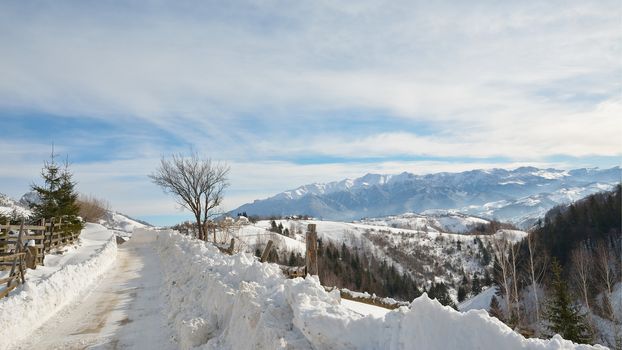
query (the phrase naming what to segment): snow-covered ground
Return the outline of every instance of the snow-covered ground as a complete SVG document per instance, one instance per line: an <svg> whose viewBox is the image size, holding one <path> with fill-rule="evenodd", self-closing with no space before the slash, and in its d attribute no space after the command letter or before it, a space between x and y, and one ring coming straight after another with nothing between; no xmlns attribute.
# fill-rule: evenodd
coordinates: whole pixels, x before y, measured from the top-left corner
<svg viewBox="0 0 622 350"><path fill-rule="evenodd" d="M364 316L368 315L379 318L384 317L391 310L376 306L345 299L341 299L341 305Z"/></svg>
<svg viewBox="0 0 622 350"><path fill-rule="evenodd" d="M360 220L360 222L365 224L423 231L428 231L452 233L465 233L472 229L476 226L482 224L488 224L490 221L480 218L466 215L450 210L431 210L421 214L409 213L398 215L379 218L371 218Z"/></svg>
<svg viewBox="0 0 622 350"><path fill-rule="evenodd" d="M23 216L27 217L31 215L31 211L16 201L0 192L0 215L8 216L23 217Z"/></svg>
<svg viewBox="0 0 622 350"><path fill-rule="evenodd" d="M286 279L277 265L258 262L252 254L240 253L231 256L223 254L213 245L170 231L162 230L136 229L131 240L117 249L111 232L98 225L89 225L84 234L85 243L50 262L50 269L57 267L57 271L40 277L38 281L29 281L25 288L0 302L0 348L35 349L59 348L204 349L409 349L414 347L425 349L598 349L603 347L572 344L557 336L550 340L526 339L480 309L464 313L445 307L423 295L409 305L391 311L368 305L342 300L338 291L326 292L316 277ZM99 250L86 240L101 241Z"/></svg>
<svg viewBox="0 0 622 350"><path fill-rule="evenodd" d="M132 219L125 215L117 212L112 211L108 211L105 216L99 223L110 229L117 231L121 231L120 234L126 233L131 234L135 228L144 228L149 227L143 223L137 221Z"/></svg>
<svg viewBox="0 0 622 350"><path fill-rule="evenodd" d="M305 253L305 234L308 224L315 224L318 237L326 242L330 240L337 244L343 243L360 251L373 253L378 259L383 259L395 266L398 271L409 273L420 283L419 287L429 287L431 283L447 282L452 295L457 298L457 286L461 282L463 271L470 279L477 273L480 279L491 266L482 266L482 248L476 239L480 239L486 247L489 241L496 238L503 238L515 242L525 237L527 233L523 231L501 229L494 235L468 235L444 232L426 225L427 219L420 225L416 224L418 216L399 217L399 220L406 219L413 229L408 229L390 226L391 218L384 220L376 219L364 222L346 222L315 220L276 220L276 225L280 224L289 230L290 237L267 231L271 228L271 220L261 220L254 224L242 225L234 225L230 232L232 237L239 238L248 252L254 252L255 246L262 248L270 238L280 252L292 252ZM229 237L220 241L228 242ZM464 220L477 219L469 217Z"/></svg>
<svg viewBox="0 0 622 350"><path fill-rule="evenodd" d="M489 309L492 297L496 295L497 289L496 287L490 287L480 293L476 295L471 298L464 301L457 306L460 311L479 310L487 310Z"/></svg>
<svg viewBox="0 0 622 350"><path fill-rule="evenodd" d="M277 265L259 263L252 255L242 253L231 256L224 255L213 246L170 231L160 231L157 242L165 278L162 293L168 296L167 311L181 349L198 347L208 349L248 349L255 348L278 349L408 349L413 348L430 349L590 349L603 347L574 344L557 336L550 340L526 339L480 309L463 313L444 306L424 295L414 300L410 306L387 312L383 315L370 312L342 302L338 291L327 293L315 277L285 279Z"/></svg>
<svg viewBox="0 0 622 350"><path fill-rule="evenodd" d="M6 349L27 337L36 329L65 307L73 303L86 293L115 262L117 248L112 232L97 224L87 224L80 237L81 243L77 246L68 248L62 255L48 254L45 259L45 266L40 266L33 270L28 270L26 275L27 281L25 285L19 287L8 296L0 301L0 349Z"/></svg>

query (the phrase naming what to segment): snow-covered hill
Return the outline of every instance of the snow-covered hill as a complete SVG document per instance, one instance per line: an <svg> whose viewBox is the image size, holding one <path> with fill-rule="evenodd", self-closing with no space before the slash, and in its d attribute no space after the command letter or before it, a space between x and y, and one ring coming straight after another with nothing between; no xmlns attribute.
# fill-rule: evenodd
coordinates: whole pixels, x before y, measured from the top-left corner
<svg viewBox="0 0 622 350"><path fill-rule="evenodd" d="M181 348L280 349L404 349L418 348L434 350L441 349L605 349L599 346L577 345L556 336L551 340L526 339L482 310L474 310L464 313L455 311L423 295L404 307L378 315L355 311L343 304L338 292L326 292L316 277L286 279L276 264L261 264L249 254L222 255L215 247L173 232L160 231L156 241L165 279L162 287L167 299L164 309Z"/></svg>
<svg viewBox="0 0 622 350"><path fill-rule="evenodd" d="M465 233L480 225L488 224L491 221L481 218L462 214L457 212L447 211L437 211L433 212L424 212L426 215L411 213L404 214L379 218L367 218L357 221L365 224L381 226L388 226L396 228L411 229L422 231L435 231L449 233Z"/></svg>
<svg viewBox="0 0 622 350"><path fill-rule="evenodd" d="M484 249L490 249L489 240L501 237L514 241L522 239L526 235L524 231L500 230L494 235L468 235L446 232L443 227L465 228L471 219L476 222L481 219L460 216L446 217L448 221L442 224L438 222L438 218L410 215L349 223L345 222L316 220L277 220L276 225L280 224L290 232L290 237L269 231L272 221L262 220L254 224L238 225L230 231L231 236L239 238L248 252L254 252L256 248L264 246L269 239L275 243L279 254L287 256L291 251L305 254L305 233L308 224L315 224L319 238L326 242L331 241L339 245L343 243L361 253L371 254L394 265L402 273L407 273L414 277L420 287L429 287L432 283L445 282L456 300L457 287L465 274L470 279L476 274L481 278L490 270L491 260L484 264ZM449 219L463 219L459 225ZM399 223L402 227L396 227L393 223ZM228 241L228 236L223 242Z"/></svg>
<svg viewBox="0 0 622 350"><path fill-rule="evenodd" d="M0 193L0 215L11 217L21 217L23 216L28 217L31 213L29 209L21 203L11 198L4 194Z"/></svg>
<svg viewBox="0 0 622 350"><path fill-rule="evenodd" d="M365 217L379 217L410 212L421 212L433 209L451 209L471 215L508 221L527 226L553 206L569 202L596 192L609 189L620 181L622 170L618 167L607 169L578 169L572 170L540 169L532 167L523 167L513 170L497 169L468 171L460 173L440 173L424 175L417 175L405 172L397 175L368 174L359 178L321 184L309 184L281 193L269 198L246 204L230 212L232 213L245 212L250 215L279 216L306 214L315 217L333 220L355 220Z"/></svg>
<svg viewBox="0 0 622 350"><path fill-rule="evenodd" d="M139 221L128 216L114 211L108 210L104 218L100 220L100 224L107 228L118 231L121 231L127 233L132 233L135 228L145 228L151 226L144 222Z"/></svg>

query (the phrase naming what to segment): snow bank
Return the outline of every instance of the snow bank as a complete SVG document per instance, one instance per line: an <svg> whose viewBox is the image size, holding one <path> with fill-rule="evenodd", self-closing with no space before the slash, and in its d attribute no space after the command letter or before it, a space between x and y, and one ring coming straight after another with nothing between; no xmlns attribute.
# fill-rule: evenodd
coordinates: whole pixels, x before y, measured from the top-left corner
<svg viewBox="0 0 622 350"><path fill-rule="evenodd" d="M342 305L338 291L327 293L316 278L285 280L276 264L260 264L250 255L241 254L226 256L210 245L169 231L160 231L158 238L158 248L165 274L164 292L169 298L169 321L174 325L181 348L186 349L198 346L210 349L242 349L259 348L282 349L408 349L416 347L423 349L584 349L603 348L574 344L557 336L550 340L526 339L483 311L478 309L462 313L446 307L424 295L413 301L409 307L402 307L381 317L355 312Z"/></svg>
<svg viewBox="0 0 622 350"><path fill-rule="evenodd" d="M255 348L278 349L312 349L306 337L292 325L293 314L285 299L284 282L280 269L275 265L259 263L250 256L243 254L224 256L213 246L170 231L158 231L158 249L162 262L164 277L163 294L168 296L168 317L177 334L177 340L182 350L205 344L211 349L250 349Z"/></svg>
<svg viewBox="0 0 622 350"><path fill-rule="evenodd" d="M316 279L308 278L303 281L290 280L286 282L289 303L295 313L294 325L300 329L314 346L323 349L333 348L358 349L407 349L415 347L423 349L479 349L483 350L510 349L597 349L603 347L574 344L557 336L550 340L526 339L496 319L488 316L487 312L480 310L474 310L464 313L458 312L437 302L428 298L425 294L413 301L409 307L404 307L386 314L384 318L366 317L349 312L333 300L335 296L319 293L322 289Z"/></svg>
<svg viewBox="0 0 622 350"><path fill-rule="evenodd" d="M0 300L0 349L7 349L29 335L57 312L77 299L91 287L112 265L116 259L117 245L110 231L107 240L96 249L92 246L80 247L73 252L64 257L67 265L57 266L55 271L41 278L33 278L29 280L28 276L39 270L28 270L26 283L20 291ZM98 225L90 224L90 229L100 229L92 234L101 236L105 229ZM81 250L92 250L92 254L83 258ZM81 259L72 259L78 257Z"/></svg>

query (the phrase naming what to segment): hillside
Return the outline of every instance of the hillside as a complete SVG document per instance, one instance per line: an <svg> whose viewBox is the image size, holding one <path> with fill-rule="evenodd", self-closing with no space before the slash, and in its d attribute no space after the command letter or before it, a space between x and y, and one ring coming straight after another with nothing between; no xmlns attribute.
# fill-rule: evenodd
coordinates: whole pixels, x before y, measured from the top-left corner
<svg viewBox="0 0 622 350"><path fill-rule="evenodd" d="M604 240L617 247L613 251L620 255L620 245L622 214L621 202L622 202L621 186L617 185L614 191L597 193L582 199L570 205L557 207L551 210L546 214L539 227L534 231L538 240L547 253L556 258L564 265L569 261L571 251L576 248L583 242L590 242L590 249L600 240Z"/></svg>
<svg viewBox="0 0 622 350"><path fill-rule="evenodd" d="M33 192L28 192L18 201L0 193L0 217L28 217L32 214L29 208L27 203L38 200ZM116 212L112 210L107 210L105 216L98 223L107 228L127 233L131 233L134 228L143 228L151 226L147 223L130 217L124 214Z"/></svg>
<svg viewBox="0 0 622 350"><path fill-rule="evenodd" d="M295 189L286 191L268 198L243 205L229 213L245 212L251 215L269 216L273 215L280 216L304 214L324 219L346 221L369 217L380 217L410 212L422 212L435 209L452 210L476 216L510 222L526 227L532 224L548 210L557 205L571 202L591 194L611 188L621 180L621 167L606 169L580 169L570 170L540 169L532 167L523 167L512 170L498 169L469 171L458 173L440 173L424 175L417 175L405 172L397 175L368 174L359 178L326 183L318 183L301 186Z"/></svg>
<svg viewBox="0 0 622 350"><path fill-rule="evenodd" d="M347 256L354 254L358 256L356 260L365 261L374 259L379 263L386 263L388 269L395 268L397 274L401 276L405 274L412 278L419 289L428 289L434 284L442 283L446 284L454 301L457 301L457 292L465 276L470 283L473 279L482 280L491 274L490 240L502 237L516 242L527 234L522 231L500 230L494 235L468 235L448 232L447 228L467 228L469 223L487 222L485 220L457 215L429 217L410 215L371 219L350 223L344 222L316 220L276 220L275 224L287 229L288 235L271 232L272 224L270 220L261 220L254 224L246 224L234 225L229 231L229 236L221 238L223 242L228 241L228 237L237 237L242 241L243 249L250 252L261 251L269 239L275 242L279 261L287 262L291 253L305 255L305 233L308 224L314 224L324 247L331 243L339 250L342 245L348 248ZM329 276L329 271L320 271L320 277L325 276L332 281L345 281L337 276ZM361 290L361 284L343 285L336 284L341 287ZM468 295L477 294L480 288L469 285ZM349 281L355 271L344 271L344 279ZM398 223L403 226L396 227Z"/></svg>
<svg viewBox="0 0 622 350"><path fill-rule="evenodd" d="M30 214L30 210L19 202L9 197L4 194L0 193L0 216L10 217L14 217L29 216Z"/></svg>

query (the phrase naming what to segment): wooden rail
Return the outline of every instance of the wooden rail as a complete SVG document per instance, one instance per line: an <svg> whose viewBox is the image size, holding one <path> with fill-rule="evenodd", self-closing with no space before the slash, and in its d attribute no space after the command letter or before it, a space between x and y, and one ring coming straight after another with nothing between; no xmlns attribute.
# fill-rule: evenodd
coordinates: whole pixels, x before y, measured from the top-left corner
<svg viewBox="0 0 622 350"><path fill-rule="evenodd" d="M402 306L407 306L410 304L407 302L398 301L388 298L383 298L373 295L362 295L359 293L353 292L347 289L340 289L336 287L323 287L328 293L336 289L339 290L341 298L344 299L354 301L371 305L387 309L393 310L398 308Z"/></svg>
<svg viewBox="0 0 622 350"><path fill-rule="evenodd" d="M0 267L5 266L11 266L8 276L0 279L1 284L7 283L6 284L3 289L0 289L0 298L4 297L19 285L25 283L25 275L26 271L25 264L25 257L29 254L29 250L23 244L23 239L25 228L23 221L19 228L19 233L15 241L13 250L9 253L5 252L0 254Z"/></svg>
<svg viewBox="0 0 622 350"><path fill-rule="evenodd" d="M79 236L79 232L73 232L76 230L68 230L67 225L62 223L62 218L58 219L51 218L47 223L44 219L39 225L27 225L23 222L19 225L10 224L10 221L0 225L0 276L6 275L0 278L0 298L7 296L9 292L16 288L20 283L25 283L25 278L26 268L30 268L34 269L38 265L43 265L44 261L45 255L53 250L68 245L74 244L77 240ZM7 276L3 271L10 270ZM13 234L19 231L18 235Z"/></svg>

